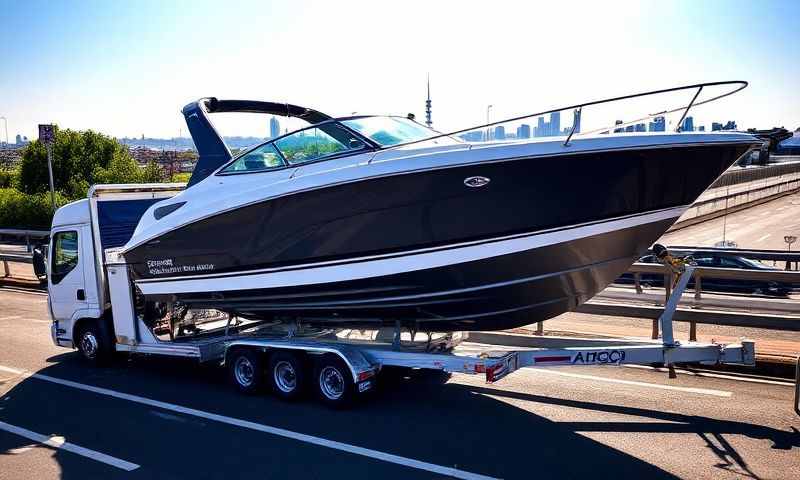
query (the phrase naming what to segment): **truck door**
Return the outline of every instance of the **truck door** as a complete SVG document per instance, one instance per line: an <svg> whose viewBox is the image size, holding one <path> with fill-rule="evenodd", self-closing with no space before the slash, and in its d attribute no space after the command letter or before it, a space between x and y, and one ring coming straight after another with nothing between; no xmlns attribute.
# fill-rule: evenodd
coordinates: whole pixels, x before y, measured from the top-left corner
<svg viewBox="0 0 800 480"><path fill-rule="evenodd" d="M49 263L50 271L48 282L49 299L54 319L63 321L71 319L74 312L87 306L82 256L80 255L81 249L81 242L88 240L82 238L80 226L66 227L52 232Z"/></svg>

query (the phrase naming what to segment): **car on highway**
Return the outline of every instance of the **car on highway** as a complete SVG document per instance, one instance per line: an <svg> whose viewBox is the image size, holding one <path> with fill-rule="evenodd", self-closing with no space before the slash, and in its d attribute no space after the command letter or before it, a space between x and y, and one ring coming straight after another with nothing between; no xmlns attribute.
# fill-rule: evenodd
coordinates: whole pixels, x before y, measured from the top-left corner
<svg viewBox="0 0 800 480"><path fill-rule="evenodd" d="M701 284L702 291L708 291L738 293L750 293L773 296L785 297L794 290L797 286L787 282L749 279L726 279L703 274ZM766 271L780 271L782 270L742 256L728 253L708 251L696 251L691 253L698 267L703 267ZM640 282L644 287L664 287L664 274L640 273ZM630 284L634 283L634 274L626 271L615 283ZM654 255L650 254L640 258L637 263L659 263ZM689 281L688 288L694 289L695 284L695 277Z"/></svg>

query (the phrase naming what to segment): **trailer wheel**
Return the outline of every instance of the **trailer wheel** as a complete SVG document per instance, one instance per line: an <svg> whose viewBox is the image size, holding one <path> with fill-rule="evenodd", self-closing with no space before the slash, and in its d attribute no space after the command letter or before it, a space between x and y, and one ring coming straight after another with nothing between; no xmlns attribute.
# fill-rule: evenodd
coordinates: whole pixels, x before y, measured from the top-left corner
<svg viewBox="0 0 800 480"><path fill-rule="evenodd" d="M306 367L301 356L291 352L285 351L277 351L270 356L269 367L268 373L272 389L277 396L284 400L294 400L300 397L304 391L306 374Z"/></svg>
<svg viewBox="0 0 800 480"><path fill-rule="evenodd" d="M318 396L322 402L331 407L336 408L344 408L352 404L355 397L355 387L350 369L345 364L341 359L336 356L328 354L319 358L316 363L314 377L314 382Z"/></svg>
<svg viewBox="0 0 800 480"><path fill-rule="evenodd" d="M106 363L111 357L111 346L108 342L107 337L102 334L97 324L92 321L81 327L77 336L77 348L84 360L88 361L96 365L101 365Z"/></svg>
<svg viewBox="0 0 800 480"><path fill-rule="evenodd" d="M239 348L229 353L226 362L228 366L229 377L234 386L241 392L247 394L254 394L259 392L262 388L264 384L263 365L263 357L259 353L252 350Z"/></svg>

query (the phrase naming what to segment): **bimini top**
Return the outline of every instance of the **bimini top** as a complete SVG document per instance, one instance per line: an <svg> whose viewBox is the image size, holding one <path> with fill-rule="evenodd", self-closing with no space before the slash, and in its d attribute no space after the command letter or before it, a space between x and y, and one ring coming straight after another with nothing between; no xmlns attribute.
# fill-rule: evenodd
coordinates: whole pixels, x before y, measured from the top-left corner
<svg viewBox="0 0 800 480"><path fill-rule="evenodd" d="M248 113L260 113L299 118L313 124L331 119L331 117L316 110L291 104L246 100L220 100L216 98L211 97L200 99L185 106L182 110L189 130L199 154L199 158L188 184L190 186L205 178L222 165L228 162L232 156L223 139L208 118L208 113L223 113L227 112Z"/></svg>

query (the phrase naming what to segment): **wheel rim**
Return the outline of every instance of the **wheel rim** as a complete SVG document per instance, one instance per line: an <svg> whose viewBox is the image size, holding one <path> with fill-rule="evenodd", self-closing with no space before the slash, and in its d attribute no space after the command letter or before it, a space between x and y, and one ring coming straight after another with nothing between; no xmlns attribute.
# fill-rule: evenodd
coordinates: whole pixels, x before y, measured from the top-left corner
<svg viewBox="0 0 800 480"><path fill-rule="evenodd" d="M326 366L321 371L319 377L319 383L321 392L329 399L334 400L338 400L344 394L345 384L344 378L341 372L337 369L330 366Z"/></svg>
<svg viewBox="0 0 800 480"><path fill-rule="evenodd" d="M251 386L254 382L255 370L251 361L245 357L240 357L235 361L234 372L236 380L239 384L245 387Z"/></svg>
<svg viewBox="0 0 800 480"><path fill-rule="evenodd" d="M277 388L284 393L291 393L297 388L297 378L295 370L293 366L290 362L282 360L276 363L273 370L274 382Z"/></svg>
<svg viewBox="0 0 800 480"><path fill-rule="evenodd" d="M99 347L97 339L92 332L85 332L81 339L81 349L85 357L91 359L95 358Z"/></svg>

